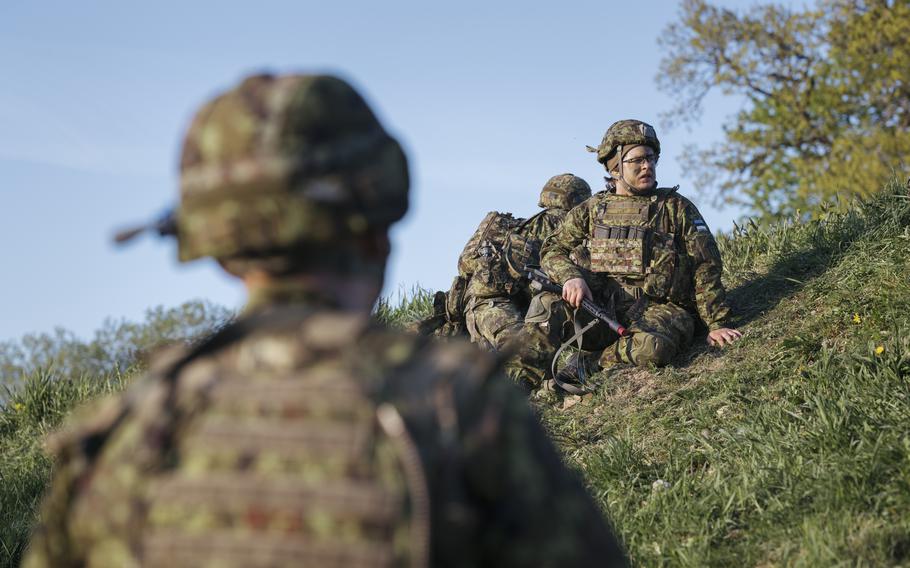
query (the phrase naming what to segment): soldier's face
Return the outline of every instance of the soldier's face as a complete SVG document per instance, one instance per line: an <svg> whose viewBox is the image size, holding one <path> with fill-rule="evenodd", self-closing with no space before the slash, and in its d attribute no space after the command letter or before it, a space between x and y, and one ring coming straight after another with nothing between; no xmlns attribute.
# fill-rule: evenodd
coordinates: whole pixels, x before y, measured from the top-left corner
<svg viewBox="0 0 910 568"><path fill-rule="evenodd" d="M626 154L622 161L621 178L633 193L648 191L656 187L656 168L658 156L653 149L647 146L640 145L633 148Z"/></svg>

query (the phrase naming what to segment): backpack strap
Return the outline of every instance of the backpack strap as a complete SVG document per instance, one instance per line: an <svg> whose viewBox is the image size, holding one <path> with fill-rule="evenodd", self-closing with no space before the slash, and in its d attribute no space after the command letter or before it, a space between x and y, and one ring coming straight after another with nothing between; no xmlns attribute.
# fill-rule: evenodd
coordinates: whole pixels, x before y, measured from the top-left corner
<svg viewBox="0 0 910 568"><path fill-rule="evenodd" d="M522 221L518 226L513 232L519 232L523 230L529 224L534 220L542 215L546 213L547 209L542 209L535 214L528 218Z"/></svg>

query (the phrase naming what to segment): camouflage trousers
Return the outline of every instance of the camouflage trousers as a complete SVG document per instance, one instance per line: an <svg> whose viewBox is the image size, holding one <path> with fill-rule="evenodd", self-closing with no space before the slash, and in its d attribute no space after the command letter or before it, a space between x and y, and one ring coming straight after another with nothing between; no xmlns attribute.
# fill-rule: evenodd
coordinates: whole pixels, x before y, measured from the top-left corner
<svg viewBox="0 0 910 568"><path fill-rule="evenodd" d="M690 345L694 334L694 321L692 315L685 309L672 303L655 301L637 303L630 295L614 294L616 319L629 329L631 336L619 338L606 324L598 323L583 335L581 349L595 353L601 350L600 363L605 368L617 363L626 363L641 366L664 366ZM549 378L552 359L563 342L571 338L575 331L591 321L591 316L581 310L574 310L556 294L542 293L534 298L528 311L518 344L518 351L506 367L510 375L534 386ZM596 298L601 305L609 305L603 298Z"/></svg>
<svg viewBox="0 0 910 568"><path fill-rule="evenodd" d="M506 297L482 299L473 299L468 303L465 313L465 322L471 341L490 351L502 351L515 340L522 330L524 317L524 310L519 308L512 300Z"/></svg>

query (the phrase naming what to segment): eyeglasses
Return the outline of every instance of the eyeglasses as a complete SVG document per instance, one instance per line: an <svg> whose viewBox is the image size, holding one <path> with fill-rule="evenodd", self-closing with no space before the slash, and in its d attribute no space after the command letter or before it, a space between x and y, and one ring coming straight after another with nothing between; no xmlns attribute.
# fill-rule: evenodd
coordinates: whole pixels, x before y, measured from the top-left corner
<svg viewBox="0 0 910 568"><path fill-rule="evenodd" d="M659 159L659 155L654 154L654 155L643 156L626 160L623 160L623 163L632 164L637 167L641 167L644 162L648 162L652 167L657 165Z"/></svg>

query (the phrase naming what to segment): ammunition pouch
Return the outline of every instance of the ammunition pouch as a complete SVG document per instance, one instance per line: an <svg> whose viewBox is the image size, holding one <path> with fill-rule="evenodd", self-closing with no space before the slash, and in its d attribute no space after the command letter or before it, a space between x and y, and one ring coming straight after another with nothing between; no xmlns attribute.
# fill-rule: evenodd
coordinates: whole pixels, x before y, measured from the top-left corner
<svg viewBox="0 0 910 568"><path fill-rule="evenodd" d="M591 269L596 272L606 272L614 276L643 276L648 263L648 245L650 241L651 230L646 227L622 226L614 226L595 224L592 237L589 244L591 263Z"/></svg>
<svg viewBox="0 0 910 568"><path fill-rule="evenodd" d="M503 260L499 256L491 258L489 263L484 263L478 271L472 274L466 288L466 296L470 298L487 298L507 296L511 295L515 282Z"/></svg>

